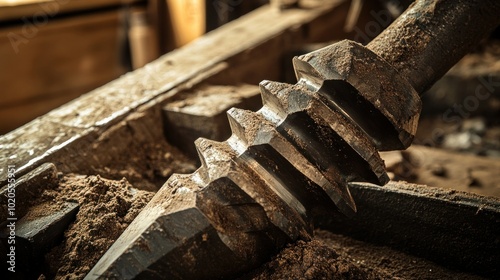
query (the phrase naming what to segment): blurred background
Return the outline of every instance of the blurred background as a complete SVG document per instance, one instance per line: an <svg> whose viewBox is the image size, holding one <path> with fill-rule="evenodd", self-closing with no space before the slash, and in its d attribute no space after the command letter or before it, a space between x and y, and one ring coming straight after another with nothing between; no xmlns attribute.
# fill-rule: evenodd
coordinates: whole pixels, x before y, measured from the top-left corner
<svg viewBox="0 0 500 280"><path fill-rule="evenodd" d="M0 134L3 134L73 99L157 58L161 55L188 43L201 35L222 25L268 2L264 0L245 1L241 0L65 0L0 0Z"/></svg>

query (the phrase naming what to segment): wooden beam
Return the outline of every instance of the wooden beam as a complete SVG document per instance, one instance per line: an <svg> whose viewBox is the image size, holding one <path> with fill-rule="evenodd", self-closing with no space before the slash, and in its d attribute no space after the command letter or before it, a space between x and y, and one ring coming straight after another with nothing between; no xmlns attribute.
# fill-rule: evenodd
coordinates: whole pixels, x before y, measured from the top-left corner
<svg viewBox="0 0 500 280"><path fill-rule="evenodd" d="M114 6L145 2L144 0L32 0L10 1L0 0L0 21L18 20L25 16L29 21L33 16L46 14L50 18L55 16L70 12L82 11L107 7Z"/></svg>

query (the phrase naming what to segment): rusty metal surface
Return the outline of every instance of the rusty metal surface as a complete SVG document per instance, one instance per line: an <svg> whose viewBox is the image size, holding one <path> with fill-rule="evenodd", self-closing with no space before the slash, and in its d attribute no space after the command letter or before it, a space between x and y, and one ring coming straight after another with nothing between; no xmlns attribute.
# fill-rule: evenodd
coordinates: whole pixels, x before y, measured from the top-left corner
<svg viewBox="0 0 500 280"><path fill-rule="evenodd" d="M256 112L234 109L227 111L233 135L223 143L199 138L196 143L202 166L191 175L173 175L87 276L87 279L106 278L162 278L177 279L188 278L209 279L234 276L240 272L256 266L288 242L311 237L315 216L337 210L350 215L357 210L348 187L349 182L363 181L383 185L389 180L377 151L406 148L410 144L416 128L420 106L418 94L412 87L423 88L428 83L413 80L393 67L377 55L383 48L374 53L370 49L349 41L343 41L335 45L296 59L298 83L294 85L265 81L260 84L264 107ZM419 12L423 5L415 5L403 17ZM419 59L418 63L428 63Z"/></svg>
<svg viewBox="0 0 500 280"><path fill-rule="evenodd" d="M361 183L354 183L349 186L358 207L358 212L355 217L347 218L341 215L323 216L318 223L320 227L331 231L374 243L388 245L461 271L471 271L487 277L497 278L500 272L500 245L497 240L500 235L500 199L458 191L429 187L402 182L391 182L382 188L374 185Z"/></svg>

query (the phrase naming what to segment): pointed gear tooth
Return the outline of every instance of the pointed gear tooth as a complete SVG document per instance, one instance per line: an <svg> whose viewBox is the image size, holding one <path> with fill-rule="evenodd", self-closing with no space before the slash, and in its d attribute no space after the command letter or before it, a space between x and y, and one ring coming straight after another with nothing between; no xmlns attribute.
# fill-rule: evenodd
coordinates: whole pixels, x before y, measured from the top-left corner
<svg viewBox="0 0 500 280"><path fill-rule="evenodd" d="M279 96L279 91L283 88L283 84L275 82L269 81L264 81L259 84L264 108L267 108L273 112L281 118L286 118L287 108L283 106L283 103Z"/></svg>
<svg viewBox="0 0 500 280"><path fill-rule="evenodd" d="M314 97L315 93L309 90L305 85L299 84L292 85L284 83L274 82L266 82L266 88L270 94L274 96L274 101L277 103L277 107L281 110L281 114L284 114L285 118L289 115L298 112L305 110L310 104L311 99Z"/></svg>
<svg viewBox="0 0 500 280"><path fill-rule="evenodd" d="M197 152L201 163L201 167L198 169L200 170L199 173L200 178L204 181L208 181L209 179L207 167L208 169L208 167L207 163L205 159L205 156L200 148L200 144L201 138L197 139L194 143L195 144L195 148ZM173 174L176 175L178 174Z"/></svg>
<svg viewBox="0 0 500 280"><path fill-rule="evenodd" d="M298 83L304 85L311 90L315 91L319 89L322 85L324 81L324 76L308 63L306 61L304 56L300 56L298 57L294 57L292 61Z"/></svg>
<svg viewBox="0 0 500 280"><path fill-rule="evenodd" d="M227 141L221 142L211 140L204 138L199 138L194 142L197 148L201 157L206 165L205 169L207 173L203 175L208 179L205 181L213 180L214 178L218 178L224 175L228 172L231 167L230 163L236 155L236 151L229 145ZM201 169L203 170L203 166Z"/></svg>
<svg viewBox="0 0 500 280"><path fill-rule="evenodd" d="M232 108L227 111L227 115L232 133L235 136L245 143L245 145L248 145L248 140L246 136L245 129L241 124L244 119L242 111L244 111L244 110L236 108Z"/></svg>
<svg viewBox="0 0 500 280"><path fill-rule="evenodd" d="M285 112L288 105L287 99L288 95L284 90L289 90L294 87L294 85L272 81L265 81L260 84L261 92L266 94L266 97L268 97L270 102L275 103L280 108L285 110Z"/></svg>
<svg viewBox="0 0 500 280"><path fill-rule="evenodd" d="M237 121L243 132L247 141L247 145L250 146L262 144L267 144L274 135L273 133L274 129L273 123L268 120L261 114L251 111L247 110L237 109L232 113L237 117Z"/></svg>
<svg viewBox="0 0 500 280"><path fill-rule="evenodd" d="M212 161L216 161L227 160L228 151L224 149L228 146L226 142L220 142L204 138L198 138L195 142L196 147L203 158L206 164L209 165Z"/></svg>
<svg viewBox="0 0 500 280"><path fill-rule="evenodd" d="M230 114L236 125L237 125L242 138L246 140L249 145L253 142L253 139L258 132L260 124L261 123L255 119L259 118L258 114L252 111L235 108L233 108L228 112L228 116ZM239 133L237 136L240 137Z"/></svg>
<svg viewBox="0 0 500 280"><path fill-rule="evenodd" d="M357 211L357 209L353 198L349 190L347 182L343 181L339 181L335 182L335 186L331 188L337 194L329 196L332 197L338 197L338 199L334 202L335 204L342 213L349 217L353 216Z"/></svg>

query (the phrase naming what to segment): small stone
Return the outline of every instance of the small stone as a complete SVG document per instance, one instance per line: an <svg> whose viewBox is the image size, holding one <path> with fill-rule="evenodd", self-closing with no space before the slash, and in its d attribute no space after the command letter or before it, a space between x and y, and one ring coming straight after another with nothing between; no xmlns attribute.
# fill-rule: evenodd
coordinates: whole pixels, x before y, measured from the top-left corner
<svg viewBox="0 0 500 280"><path fill-rule="evenodd" d="M447 177L447 171L446 169L443 165L439 164L434 164L430 166L431 173L436 176L443 177Z"/></svg>

